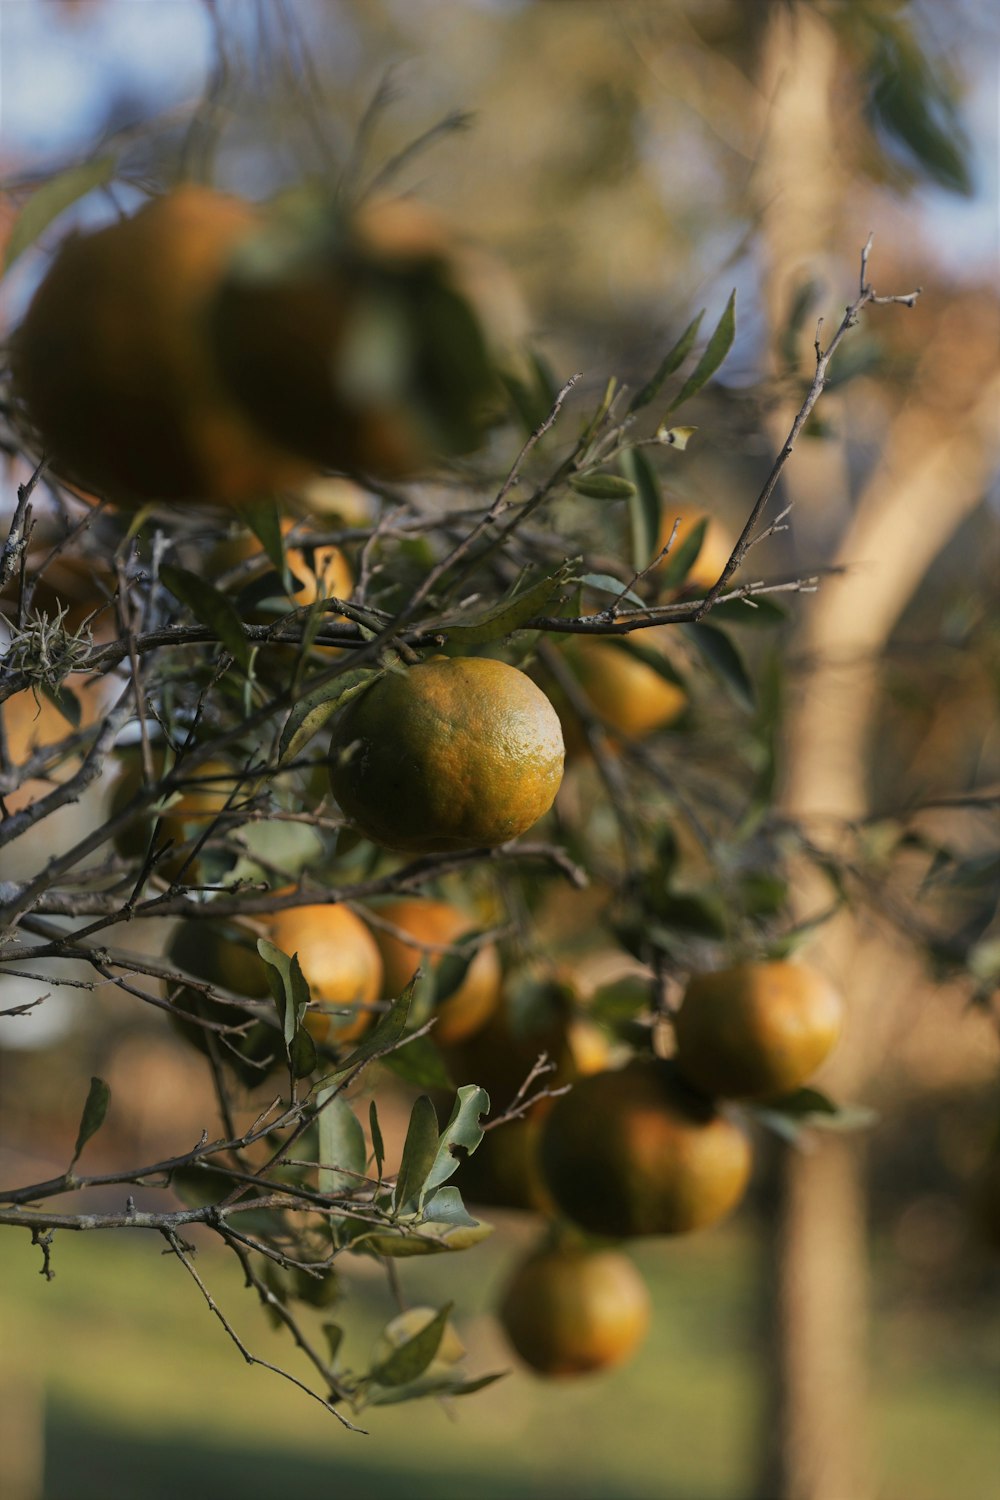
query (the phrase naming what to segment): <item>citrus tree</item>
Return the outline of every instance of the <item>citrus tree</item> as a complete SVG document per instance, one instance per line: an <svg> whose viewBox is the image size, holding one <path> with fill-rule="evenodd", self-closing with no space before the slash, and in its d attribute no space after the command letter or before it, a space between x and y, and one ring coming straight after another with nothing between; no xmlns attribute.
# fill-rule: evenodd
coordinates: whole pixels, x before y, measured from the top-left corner
<svg viewBox="0 0 1000 1500"><path fill-rule="evenodd" d="M641 1339L649 1313L638 1272L607 1242L707 1228L735 1207L748 1184L755 1136L862 1122L810 1083L842 1029L841 998L795 952L854 889L869 891L862 829L838 859L774 804L782 627L789 602L822 586L822 571L771 571L764 544L783 526L774 491L858 322L914 303L916 291L875 293L866 244L830 334L818 329L791 424L736 533L670 499L670 474L699 455L686 408L718 372L736 336L735 294L709 319L692 307L645 378L629 387L608 371L594 400L575 371L551 372L492 294L506 273L379 173L355 172L334 192L301 182L258 204L209 186L174 181L102 228L62 238L11 341L6 416L18 478L0 563L6 646L0 670L0 966L56 983L70 962L85 993L110 986L153 1010L204 1058L218 1105L212 1132L175 1156L88 1174L83 1152L116 1107L104 1080L80 1075L80 1125L61 1176L0 1189L0 1224L31 1236L48 1274L62 1232L137 1230L161 1237L248 1361L260 1363L199 1271L192 1236L212 1234L240 1263L248 1286L313 1365L312 1383L280 1369L349 1427L367 1407L429 1394L471 1394L497 1376L466 1374L447 1304L400 1310L360 1370L339 1356L355 1258L375 1259L398 1293L401 1258L476 1252L490 1203L526 1208L546 1222L541 1243L514 1275L499 1310L515 1351L543 1375L569 1375L619 1362ZM82 194L116 185L116 161L105 156L44 183L24 204L7 248L11 264ZM825 901L803 918L788 873L804 858L826 882ZM588 985L583 960L598 944L621 955L621 978ZM99 812L64 834L64 814L98 790ZM410 1092L399 1140L383 1127L400 1087ZM151 946L129 942L135 923L156 925ZM902 896L889 914L913 920Z"/></svg>

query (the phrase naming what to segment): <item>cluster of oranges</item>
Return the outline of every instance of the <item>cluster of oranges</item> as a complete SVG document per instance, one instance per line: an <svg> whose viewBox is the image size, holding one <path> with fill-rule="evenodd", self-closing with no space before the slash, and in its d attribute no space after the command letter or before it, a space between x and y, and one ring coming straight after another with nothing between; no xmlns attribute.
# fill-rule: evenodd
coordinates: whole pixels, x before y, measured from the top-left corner
<svg viewBox="0 0 1000 1500"><path fill-rule="evenodd" d="M480 441L499 375L474 258L414 203L397 200L334 213L300 201L269 212L204 188L184 187L106 229L69 239L56 259L13 340L15 391L25 422L61 479L122 506L189 500L236 505L304 485L320 472L389 477L417 475L434 455L464 452ZM602 1368L626 1358L646 1332L649 1296L633 1264L606 1241L690 1232L718 1221L741 1199L751 1172L751 1144L731 1101L771 1098L797 1089L821 1063L840 1031L841 1001L819 975L792 963L747 963L692 979L676 1017L676 1057L645 1056L613 1069L605 1035L564 995L542 1032L521 1035L506 1007L499 954L469 913L438 899L404 897L357 909L307 901L253 918L182 923L172 939L171 958L193 981L173 994L177 1029L252 1085L281 1059L280 1036L267 1016L268 978L258 939L296 956L312 997L303 1022L318 1046L336 1051L357 1040L421 965L435 977L447 956L464 958L456 982L436 995L433 1036L454 1076L479 1081L500 1104L513 1099L542 1050L556 1066L548 1085L573 1084L562 1098L543 1097L488 1137L458 1177L471 1199L539 1211L560 1227L515 1270L499 1310L511 1343L532 1368L551 1376ZM489 656L435 656L407 665L393 659L335 716L327 763L336 803L363 836L382 849L414 857L494 848L528 831L553 807L567 756L587 747L577 714L557 693L555 705L527 674ZM255 792L227 761L200 760L159 808L149 805L138 760L119 780L112 803L118 851L174 881L195 881L204 838ZM671 680L666 630L643 631L644 656L608 639L577 638L564 658L594 716L616 739L634 740L674 722L686 709L685 691ZM349 560L337 546L311 547L285 523L287 580L294 605L350 598L354 582ZM729 558L729 541L710 528L686 583L708 589ZM241 540L214 554L215 572L267 563ZM699 518L687 509L668 515L662 540L680 544Z"/></svg>

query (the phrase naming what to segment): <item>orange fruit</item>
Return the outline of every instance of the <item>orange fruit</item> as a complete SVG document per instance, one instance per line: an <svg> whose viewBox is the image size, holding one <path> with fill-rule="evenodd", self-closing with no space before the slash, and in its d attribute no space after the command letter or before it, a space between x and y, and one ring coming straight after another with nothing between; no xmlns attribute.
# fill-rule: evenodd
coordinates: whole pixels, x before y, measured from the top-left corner
<svg viewBox="0 0 1000 1500"><path fill-rule="evenodd" d="M566 660L598 717L610 728L628 739L640 739L674 722L687 707L687 696L682 688L660 675L654 667L637 658L608 638L579 637L566 647ZM569 705L557 700L568 755L588 749L586 736L577 716ZM660 651L670 632L665 626L637 632L635 638L640 645Z"/></svg>
<svg viewBox="0 0 1000 1500"><path fill-rule="evenodd" d="M232 504L304 482L314 467L276 445L249 422L227 392L216 371L205 334L208 305L238 245L259 231L261 219L250 203L189 184L149 203L132 217L65 240L12 339L14 388L56 474L126 506L159 500L211 500Z"/></svg>
<svg viewBox="0 0 1000 1500"><path fill-rule="evenodd" d="M302 972L311 990L312 1004L304 1022L316 1042L330 1044L354 1040L369 1026L373 1013L360 1007L369 1006L383 997L383 968L378 949L367 925L348 908L334 903L288 908L263 918L271 941L286 954L297 954Z"/></svg>
<svg viewBox="0 0 1000 1500"><path fill-rule="evenodd" d="M269 255L264 240L234 264L212 309L212 344L231 390L263 432L321 467L402 478L426 467L436 454L470 451L481 440L486 409L496 394L496 377L473 285L464 275L455 237L427 210L409 199L373 201L338 221L314 202L296 203L276 222Z"/></svg>
<svg viewBox="0 0 1000 1500"><path fill-rule="evenodd" d="M455 952L458 940L477 926L469 916L448 903L418 898L403 898L372 909L376 918L399 931L393 932L373 923L372 931L384 965L384 984L387 995L398 996L419 967L436 971L449 947ZM478 1030L495 1010L500 1000L501 970L496 947L491 943L476 950L460 983L436 1006L433 1036L441 1045L457 1042ZM457 948L459 954L469 951Z"/></svg>
<svg viewBox="0 0 1000 1500"><path fill-rule="evenodd" d="M29 688L13 694L0 705L8 757L12 768L21 765L38 752L56 744L73 734L73 727L40 688L37 695ZM78 757L73 757L66 768L54 764L47 769L45 778L31 778L3 797L9 815L18 812L53 789L52 783L71 774ZM103 684L75 682L71 678L67 683L81 703L81 721L83 725L93 724L100 712Z"/></svg>
<svg viewBox="0 0 1000 1500"><path fill-rule="evenodd" d="M554 1104L542 1130L540 1153L545 1182L558 1208L582 1228L610 1238L683 1233L715 1223L733 1208L745 1191L751 1167L751 1150L744 1132L707 1099L690 1089L671 1064L657 1059L635 1059L620 1070L602 1072L583 1079Z"/></svg>
<svg viewBox="0 0 1000 1500"><path fill-rule="evenodd" d="M618 1366L632 1355L647 1334L650 1317L650 1297L642 1276L630 1260L618 1251L558 1245L534 1252L517 1267L506 1288L499 1307L500 1321L509 1340L523 1361L541 1375L552 1377L570 1376Z"/></svg>
<svg viewBox="0 0 1000 1500"><path fill-rule="evenodd" d="M764 1097L794 1091L813 1074L832 1049L842 1030L844 1006L839 994L824 976L804 965L779 961L743 964L691 978L675 1019L678 1065L691 1081L710 1094L726 1097Z"/></svg>
<svg viewBox="0 0 1000 1500"><path fill-rule="evenodd" d="M436 658L405 669L389 671L340 713L330 744L330 780L336 800L365 836L388 849L423 853L492 847L514 838L531 827L552 805L562 778L564 750L558 715L541 690L523 672L493 658Z"/></svg>
<svg viewBox="0 0 1000 1500"><path fill-rule="evenodd" d="M310 989L311 1005L304 1023L317 1043L332 1044L354 1040L368 1025L372 1016L356 1007L369 1005L381 998L382 970L379 953L365 924L343 905L319 904L291 908L253 918L255 926L286 955L298 954L300 967ZM256 929L200 920L182 923L171 942L170 956L192 975L248 999L262 999L271 995L266 966L256 950ZM280 1033L261 1021L248 1033L246 1042L235 1042L236 1052L252 1061L240 1072L251 1081L264 1074L251 1063L272 1054L278 1062L285 1058ZM230 1005L207 1000L196 991L187 990L174 1001L182 1012L232 1024L246 1018ZM202 1051L208 1050L203 1028L178 1019L177 1028ZM223 1046L219 1055L232 1062Z"/></svg>
<svg viewBox="0 0 1000 1500"><path fill-rule="evenodd" d="M703 594L715 584L729 559L736 540L725 525L702 509L689 503L668 498L663 501L661 528L656 549L662 549L669 542L676 520L680 522L669 553L659 566L666 567L700 520L707 520L707 525L699 551L681 587Z"/></svg>
<svg viewBox="0 0 1000 1500"><path fill-rule="evenodd" d="M196 885L199 879L198 859L187 862L191 845L203 836L206 827L225 809L238 807L252 795L253 783L239 778L229 763L208 759L189 773L179 790L180 795L160 816L158 845L171 841L173 846L153 869L174 879L186 864L183 877ZM114 835L115 847L122 856L131 860L144 859L157 814L147 807ZM127 752L124 769L113 791L110 810L116 816L146 784L141 756L137 747ZM157 775L162 774L163 752L157 749L154 753L154 766Z"/></svg>

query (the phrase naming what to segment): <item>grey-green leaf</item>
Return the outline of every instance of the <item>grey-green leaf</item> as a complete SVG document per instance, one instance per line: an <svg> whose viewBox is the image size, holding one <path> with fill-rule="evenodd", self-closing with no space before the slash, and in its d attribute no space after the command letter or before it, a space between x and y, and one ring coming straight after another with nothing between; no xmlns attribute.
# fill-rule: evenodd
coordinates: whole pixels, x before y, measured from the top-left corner
<svg viewBox="0 0 1000 1500"><path fill-rule="evenodd" d="M629 514L632 549L632 563L637 572L647 567L658 548L662 518L662 492L659 479L646 454L638 449L629 449L621 454L619 461L624 475L634 484L636 493L629 499Z"/></svg>
<svg viewBox="0 0 1000 1500"><path fill-rule="evenodd" d="M111 1092L108 1084L98 1077L92 1077L88 1094L81 1117L78 1133L70 1168L74 1166L87 1142L100 1128L104 1121L110 1101Z"/></svg>
<svg viewBox="0 0 1000 1500"><path fill-rule="evenodd" d="M655 399L667 378L678 369L692 348L704 315L703 308L689 324L675 344L666 354L652 377L633 398L629 408L630 413L636 411L648 405Z"/></svg>
<svg viewBox="0 0 1000 1500"><path fill-rule="evenodd" d="M441 628L446 630L451 643L465 646L489 643L506 637L521 627L525 622L543 611L555 595L569 580L572 571L565 563L555 573L540 580L487 612L474 622L453 624L445 622Z"/></svg>
<svg viewBox="0 0 1000 1500"><path fill-rule="evenodd" d="M702 388L722 364L732 345L735 335L735 306L736 292L734 288L725 309L706 347L693 372L668 408L668 413L674 411Z"/></svg>
<svg viewBox="0 0 1000 1500"><path fill-rule="evenodd" d="M359 1177L351 1174L364 1174L367 1163L367 1146L362 1125L345 1097L335 1089L327 1088L318 1094L319 1173L318 1178L319 1191L329 1197L351 1191L359 1185Z"/></svg>
<svg viewBox="0 0 1000 1500"><path fill-rule="evenodd" d="M489 1095L479 1085L464 1085L458 1089L452 1115L440 1137L434 1163L422 1185L425 1198L452 1176L463 1160L479 1146L483 1137L483 1121L491 1109Z"/></svg>
<svg viewBox="0 0 1000 1500"><path fill-rule="evenodd" d="M607 501L628 499L636 493L636 487L631 481L623 477L607 474L594 473L574 476L569 480L570 487L577 493L588 498Z"/></svg>
<svg viewBox="0 0 1000 1500"><path fill-rule="evenodd" d="M599 573L588 573L581 576L578 581L586 588L612 595L617 600L625 599L640 609L644 606L644 601L631 589L622 584L620 580L609 574Z"/></svg>
<svg viewBox="0 0 1000 1500"><path fill-rule="evenodd" d="M111 180L115 173L117 161L114 155L105 155L88 162L72 166L51 178L36 190L26 203L11 228L4 255L4 271L7 271L57 217L86 194Z"/></svg>

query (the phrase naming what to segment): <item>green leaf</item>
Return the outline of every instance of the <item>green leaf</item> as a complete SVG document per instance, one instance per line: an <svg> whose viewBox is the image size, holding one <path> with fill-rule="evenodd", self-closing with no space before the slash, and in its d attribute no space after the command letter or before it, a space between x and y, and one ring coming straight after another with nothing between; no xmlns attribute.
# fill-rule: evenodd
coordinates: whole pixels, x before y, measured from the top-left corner
<svg viewBox="0 0 1000 1500"><path fill-rule="evenodd" d="M382 1016L376 1025L364 1038L356 1049L341 1063L334 1076L338 1078L359 1068L372 1059L388 1054L398 1046L406 1026L415 984L411 981L398 998L394 1000L389 1011Z"/></svg>
<svg viewBox="0 0 1000 1500"><path fill-rule="evenodd" d="M607 474L592 473L572 476L569 481L570 487L577 493L588 498L606 501L628 499L635 495L636 487L631 481L623 477Z"/></svg>
<svg viewBox="0 0 1000 1500"><path fill-rule="evenodd" d="M316 1068L318 1061L318 1053L316 1044L310 1032L303 1026L299 1026L296 1031L288 1048L288 1057L291 1070L295 1078L308 1077Z"/></svg>
<svg viewBox="0 0 1000 1500"><path fill-rule="evenodd" d="M468 1395L481 1390L505 1376L509 1372L498 1372L467 1380L450 1371L429 1373L406 1387L382 1388L376 1387L369 1399L369 1404L375 1406L396 1404L433 1395L452 1397Z"/></svg>
<svg viewBox="0 0 1000 1500"><path fill-rule="evenodd" d="M415 1381L427 1368L438 1352L454 1303L447 1303L424 1328L410 1339L396 1347L384 1361L371 1371L372 1378L384 1387L398 1387Z"/></svg>
<svg viewBox="0 0 1000 1500"><path fill-rule="evenodd" d="M389 1054L383 1061L383 1065L404 1081L420 1088L433 1089L451 1089L454 1085L440 1051L428 1037L416 1037L405 1046Z"/></svg>
<svg viewBox="0 0 1000 1500"><path fill-rule="evenodd" d="M378 1116L376 1101L371 1099L369 1109L369 1125L377 1177L381 1181L385 1157L385 1147Z"/></svg>
<svg viewBox="0 0 1000 1500"><path fill-rule="evenodd" d="M273 996L287 1053L309 1005L309 987L298 963L297 953L290 957L265 938L257 938L256 949L267 967L267 982Z"/></svg>
<svg viewBox="0 0 1000 1500"><path fill-rule="evenodd" d="M451 1184L440 1188L424 1203L423 1218L426 1222L451 1226L476 1227L477 1221L467 1212L459 1189Z"/></svg>
<svg viewBox="0 0 1000 1500"><path fill-rule="evenodd" d="M666 681L683 688L686 684L683 677L661 649L644 644L641 638L643 631L635 631L627 636L613 636L601 637L610 645L648 666Z"/></svg>
<svg viewBox="0 0 1000 1500"><path fill-rule="evenodd" d="M73 1155L70 1164L71 1171L87 1142L100 1128L104 1121L110 1101L111 1093L109 1085L98 1077L92 1077L88 1094L82 1113Z"/></svg>
<svg viewBox="0 0 1000 1500"><path fill-rule="evenodd" d="M662 516L662 493L659 479L646 454L634 448L625 450L620 456L619 461L623 474L635 487L636 493L629 499L629 516L633 567L637 573L646 568L658 549Z"/></svg>
<svg viewBox="0 0 1000 1500"><path fill-rule="evenodd" d="M752 917L773 916L782 911L788 898L788 883L782 876L762 870L746 872L740 879L739 886L742 903L746 912Z"/></svg>
<svg viewBox="0 0 1000 1500"><path fill-rule="evenodd" d="M633 398L629 408L630 413L638 410L648 405L655 399L667 378L681 366L694 344L704 313L703 308L690 323L673 346L664 357L651 379L641 388Z"/></svg>
<svg viewBox="0 0 1000 1500"><path fill-rule="evenodd" d="M639 608L644 607L644 602L632 589L625 587L620 580L608 574L600 573L587 573L579 578L579 583L585 587L596 591L613 595L618 600L624 599Z"/></svg>
<svg viewBox="0 0 1000 1500"><path fill-rule="evenodd" d="M720 898L711 893L679 893L667 892L656 897L653 903L656 919L665 927L670 929L672 935L678 932L693 936L718 939L727 936L726 915Z"/></svg>
<svg viewBox="0 0 1000 1500"><path fill-rule="evenodd" d="M188 570L164 563L160 569L160 577L172 594L190 609L198 621L214 633L239 665L246 671L250 665L250 644L244 636L242 622L232 601L208 582Z"/></svg>
<svg viewBox="0 0 1000 1500"><path fill-rule="evenodd" d="M273 498L265 498L243 504L240 508L240 517L256 535L268 557L282 579L284 588L288 588L289 581L278 507Z"/></svg>
<svg viewBox="0 0 1000 1500"><path fill-rule="evenodd" d="M439 1138L436 1111L428 1095L420 1095L414 1103L403 1148L399 1171L393 1195L394 1208L397 1213L415 1209L422 1191L437 1157Z"/></svg>
<svg viewBox="0 0 1000 1500"><path fill-rule="evenodd" d="M112 155L105 155L88 162L70 167L51 178L36 190L23 207L11 228L4 255L4 272L8 271L18 258L33 244L50 224L69 207L92 190L109 182L115 174L117 159Z"/></svg>
<svg viewBox="0 0 1000 1500"><path fill-rule="evenodd" d="M450 1119L440 1137L434 1162L422 1185L425 1198L451 1177L466 1157L476 1150L483 1138L483 1120L490 1111L490 1097L479 1085L464 1085L457 1090L456 1100Z"/></svg>
<svg viewBox="0 0 1000 1500"><path fill-rule="evenodd" d="M869 67L869 111L875 124L907 152L924 174L950 191L969 197L974 189L969 164L970 148L957 105L946 84L944 71L930 63L921 50L909 26L888 16L876 21L877 35Z"/></svg>
<svg viewBox="0 0 1000 1500"><path fill-rule="evenodd" d="M332 1322L322 1324L322 1330L327 1342L329 1364L332 1370L335 1366L336 1358L345 1334L343 1328Z"/></svg>
<svg viewBox="0 0 1000 1500"><path fill-rule="evenodd" d="M448 633L450 644L465 646L488 643L504 638L520 628L525 622L543 611L555 595L571 579L572 571L568 564L563 564L555 573L544 578L509 599L505 600L475 621L469 624L444 622L440 628Z"/></svg>
<svg viewBox="0 0 1000 1500"><path fill-rule="evenodd" d="M767 596L761 596L749 601L734 599L713 605L711 611L711 623L728 624L760 628L772 628L786 622L789 617L789 609Z"/></svg>
<svg viewBox="0 0 1000 1500"><path fill-rule="evenodd" d="M674 411L700 390L722 364L732 345L735 335L735 306L736 292L734 288L725 309L695 369L668 408L668 413Z"/></svg>
<svg viewBox="0 0 1000 1500"><path fill-rule="evenodd" d="M359 1187L359 1178L350 1174L364 1174L367 1166L367 1146L362 1125L345 1097L334 1088L326 1088L317 1094L318 1122L319 1191L328 1196L336 1196Z"/></svg>
<svg viewBox="0 0 1000 1500"><path fill-rule="evenodd" d="M325 685L306 694L295 703L282 729L279 744L279 760L294 759L324 726L336 711L368 689L384 673L379 669L357 668L346 671Z"/></svg>
<svg viewBox="0 0 1000 1500"><path fill-rule="evenodd" d="M684 624L680 627L729 691L735 702L748 711L753 711L756 703L753 684L739 650L725 633L709 624Z"/></svg>
<svg viewBox="0 0 1000 1500"><path fill-rule="evenodd" d="M675 541L664 561L660 570L661 586L665 591L679 588L685 581L701 550L708 524L708 517L704 517L695 524L687 535ZM668 509L666 516L667 524L672 525Z"/></svg>
<svg viewBox="0 0 1000 1500"><path fill-rule="evenodd" d="M471 1248L493 1232L493 1226L483 1221L476 1221L471 1225L436 1224L420 1222L415 1230L400 1228L394 1234L381 1229L370 1234L366 1225L364 1236L358 1236L358 1249L395 1259L458 1252Z"/></svg>

